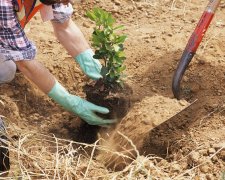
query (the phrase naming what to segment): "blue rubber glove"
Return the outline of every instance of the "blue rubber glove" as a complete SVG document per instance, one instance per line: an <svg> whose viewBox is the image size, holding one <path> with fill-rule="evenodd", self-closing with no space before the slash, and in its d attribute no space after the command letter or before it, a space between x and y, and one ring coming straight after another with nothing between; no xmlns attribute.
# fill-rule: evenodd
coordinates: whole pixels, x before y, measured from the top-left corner
<svg viewBox="0 0 225 180"><path fill-rule="evenodd" d="M79 64L83 72L89 77L94 80L98 80L98 79L102 78L101 71L102 66L99 61L99 60L93 58L94 53L93 52L91 49L88 49L86 50L78 55L79 56L74 57L75 61Z"/></svg>
<svg viewBox="0 0 225 180"><path fill-rule="evenodd" d="M52 98L54 100L59 104L65 108L65 109L74 113L89 124L92 125L108 125L116 122L116 120L105 120L102 118L96 115L95 112L105 114L109 113L109 110L106 108L99 106L98 106L83 99L77 96L73 95L70 94L57 80L54 86L48 94L48 96Z"/></svg>

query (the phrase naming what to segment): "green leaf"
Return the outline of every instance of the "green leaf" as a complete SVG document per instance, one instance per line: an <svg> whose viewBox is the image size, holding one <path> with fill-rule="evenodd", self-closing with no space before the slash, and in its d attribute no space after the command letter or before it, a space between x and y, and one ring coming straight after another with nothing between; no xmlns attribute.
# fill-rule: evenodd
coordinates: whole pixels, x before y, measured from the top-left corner
<svg viewBox="0 0 225 180"><path fill-rule="evenodd" d="M112 29L114 30L123 29L124 27L124 25L119 25L121 26L118 26Z"/></svg>
<svg viewBox="0 0 225 180"><path fill-rule="evenodd" d="M119 73L123 72L126 68L125 64L124 66L119 67L118 69Z"/></svg>
<svg viewBox="0 0 225 180"><path fill-rule="evenodd" d="M124 43L125 39L126 41L127 36L125 35L121 36L120 36L116 38L116 43Z"/></svg>
<svg viewBox="0 0 225 180"><path fill-rule="evenodd" d="M115 22L115 20L110 13L109 15L108 13L108 17L107 22L108 26L112 27Z"/></svg>
<svg viewBox="0 0 225 180"><path fill-rule="evenodd" d="M119 47L116 43L115 45L113 45L115 52L121 51L120 50L120 45Z"/></svg>
<svg viewBox="0 0 225 180"><path fill-rule="evenodd" d="M124 58L125 56L125 55L124 51L119 51L119 53L118 51L116 55L121 58Z"/></svg>
<svg viewBox="0 0 225 180"><path fill-rule="evenodd" d="M105 48L109 51L113 51L113 46L112 48L111 44L107 44L109 43L105 44Z"/></svg>
<svg viewBox="0 0 225 180"><path fill-rule="evenodd" d="M116 38L117 37L113 34L111 34L109 35L109 39L111 42L115 42L114 41Z"/></svg>
<svg viewBox="0 0 225 180"><path fill-rule="evenodd" d="M96 19L96 17L93 11L88 11L86 15L88 16L86 17L88 17L93 21L97 20Z"/></svg>
<svg viewBox="0 0 225 180"><path fill-rule="evenodd" d="M111 32L110 28L105 28L104 33L105 36L109 36L111 33Z"/></svg>
<svg viewBox="0 0 225 180"><path fill-rule="evenodd" d="M114 71L110 71L109 74L110 78L114 78L115 76L115 72Z"/></svg>
<svg viewBox="0 0 225 180"><path fill-rule="evenodd" d="M114 56L113 58L113 62L114 64L118 64L121 65L123 63L121 58L117 57L119 56Z"/></svg>
<svg viewBox="0 0 225 180"><path fill-rule="evenodd" d="M103 75L103 81L108 84L117 83L121 82L120 79L121 76L126 67L123 65L124 61L126 58L125 54L123 51L124 49L123 44L127 37L126 35L120 35L115 33L114 31L120 29L124 28L124 26L123 25L119 25L115 27L113 27L116 20L110 13L102 9L98 8L95 8L91 11L87 11L87 15L91 20L95 22L94 32L93 32L91 40L92 40L92 46L96 49L95 53L94 58L105 61L101 70L101 74Z"/></svg>

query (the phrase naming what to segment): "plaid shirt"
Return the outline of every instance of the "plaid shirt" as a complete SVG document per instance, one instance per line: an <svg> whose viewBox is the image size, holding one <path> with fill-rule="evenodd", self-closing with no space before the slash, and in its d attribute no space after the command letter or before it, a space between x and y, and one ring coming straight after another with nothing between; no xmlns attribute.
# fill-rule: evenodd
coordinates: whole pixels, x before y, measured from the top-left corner
<svg viewBox="0 0 225 180"><path fill-rule="evenodd" d="M0 0L0 61L11 60L15 61L22 60L31 60L35 58L36 52L36 48L34 44L28 39L20 25L19 21L18 21L14 5L13 0ZM68 19L71 15L73 11L71 6L65 6L61 4L56 4L52 6L53 8L54 19L52 21L61 23Z"/></svg>

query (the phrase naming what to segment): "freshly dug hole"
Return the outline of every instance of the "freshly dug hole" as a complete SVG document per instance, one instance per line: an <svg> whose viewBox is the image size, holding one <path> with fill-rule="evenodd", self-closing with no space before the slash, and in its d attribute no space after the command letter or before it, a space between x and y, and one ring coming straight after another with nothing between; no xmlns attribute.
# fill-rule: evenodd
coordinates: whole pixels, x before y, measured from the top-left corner
<svg viewBox="0 0 225 180"><path fill-rule="evenodd" d="M179 101L165 97L157 95L150 97L146 97L140 102L135 104L128 113L117 126L115 130L110 134L108 139L104 143L103 141L103 146L105 146L106 150L99 153L97 159L101 161L109 168L115 170L120 170L124 168L128 164L132 162L132 159L136 158L139 154L139 152L142 154L143 147L146 152L145 144L149 139L150 130L157 126L177 113L186 107L189 103L183 100ZM148 155L152 152L147 152ZM112 152L118 152L117 154ZM137 150L134 149L137 148Z"/></svg>

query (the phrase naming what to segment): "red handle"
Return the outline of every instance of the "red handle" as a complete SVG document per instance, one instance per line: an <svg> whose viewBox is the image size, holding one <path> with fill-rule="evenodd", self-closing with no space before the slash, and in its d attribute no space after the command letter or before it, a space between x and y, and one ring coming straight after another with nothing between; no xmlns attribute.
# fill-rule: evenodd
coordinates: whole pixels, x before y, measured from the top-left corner
<svg viewBox="0 0 225 180"><path fill-rule="evenodd" d="M215 13L208 12L204 12L196 28L191 36L185 49L186 49L186 51L194 53L196 52L209 26L211 21L212 21L214 14Z"/></svg>
<svg viewBox="0 0 225 180"><path fill-rule="evenodd" d="M215 12L218 7L221 0L210 0L210 1L205 10L196 27L188 42L188 43L185 49L186 51L194 53L197 51L198 47L200 44L214 16Z"/></svg>
<svg viewBox="0 0 225 180"><path fill-rule="evenodd" d="M177 68L173 77L172 88L173 93L176 98L179 99L180 91L180 83L185 72L188 66L195 54L209 26L218 7L221 0L210 0L208 5L205 10L196 27L189 40L183 53Z"/></svg>

